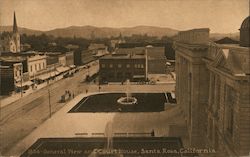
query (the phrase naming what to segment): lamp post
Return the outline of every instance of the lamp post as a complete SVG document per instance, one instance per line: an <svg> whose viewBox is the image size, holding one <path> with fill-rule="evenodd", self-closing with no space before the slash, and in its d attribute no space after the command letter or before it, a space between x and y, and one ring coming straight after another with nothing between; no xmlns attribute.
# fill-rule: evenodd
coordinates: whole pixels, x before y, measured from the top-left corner
<svg viewBox="0 0 250 157"><path fill-rule="evenodd" d="M21 97L23 97L23 89L22 85L23 77L23 64L21 64Z"/></svg>
<svg viewBox="0 0 250 157"><path fill-rule="evenodd" d="M148 81L148 53L147 48L146 46L145 53L145 70L146 74L145 72L146 77L146 81Z"/></svg>
<svg viewBox="0 0 250 157"><path fill-rule="evenodd" d="M49 108L49 114L51 119L52 114L52 110L51 101L51 97L50 93L51 95L50 90L50 83L49 81L48 90L48 94ZM50 80L51 78L51 67L49 71L50 73Z"/></svg>
<svg viewBox="0 0 250 157"><path fill-rule="evenodd" d="M51 111L51 102L50 98L51 100L50 96L51 98L50 93L50 89L48 87L48 94L49 100L48 98L49 102L49 109L50 119L52 114Z"/></svg>

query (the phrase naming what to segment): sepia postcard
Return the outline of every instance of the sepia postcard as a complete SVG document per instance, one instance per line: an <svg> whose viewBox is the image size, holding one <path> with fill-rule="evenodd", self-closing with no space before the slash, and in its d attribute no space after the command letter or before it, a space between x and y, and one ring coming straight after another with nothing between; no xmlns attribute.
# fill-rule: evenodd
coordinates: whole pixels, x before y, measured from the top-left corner
<svg viewBox="0 0 250 157"><path fill-rule="evenodd" d="M0 157L18 156L23 157L203 157L250 157L250 43L249 39L250 31L249 0L0 0Z"/></svg>

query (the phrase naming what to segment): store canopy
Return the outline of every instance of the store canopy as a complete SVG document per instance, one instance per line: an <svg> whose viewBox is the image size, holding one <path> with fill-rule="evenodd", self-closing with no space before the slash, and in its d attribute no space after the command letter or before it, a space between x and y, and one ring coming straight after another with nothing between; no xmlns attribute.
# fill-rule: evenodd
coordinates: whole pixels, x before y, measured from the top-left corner
<svg viewBox="0 0 250 157"><path fill-rule="evenodd" d="M31 81L28 81L24 82L20 83L22 82L20 82L15 85L18 87L31 86L33 84L35 84Z"/></svg>
<svg viewBox="0 0 250 157"><path fill-rule="evenodd" d="M55 76L60 73L56 72L58 71L53 71L51 72L37 76L36 78L37 78L41 80L45 80Z"/></svg>
<svg viewBox="0 0 250 157"><path fill-rule="evenodd" d="M145 78L145 75L134 75L133 78Z"/></svg>
<svg viewBox="0 0 250 157"><path fill-rule="evenodd" d="M66 67L59 67L55 69L60 73L65 72L69 70L70 70L70 68L65 66Z"/></svg>
<svg viewBox="0 0 250 157"><path fill-rule="evenodd" d="M75 68L77 66L73 65L68 66L71 68Z"/></svg>

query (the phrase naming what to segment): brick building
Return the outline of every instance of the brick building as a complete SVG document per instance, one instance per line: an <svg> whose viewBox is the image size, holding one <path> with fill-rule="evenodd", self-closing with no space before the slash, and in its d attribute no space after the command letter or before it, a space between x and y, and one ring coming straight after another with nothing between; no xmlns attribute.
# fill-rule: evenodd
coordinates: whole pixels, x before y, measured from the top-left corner
<svg viewBox="0 0 250 157"><path fill-rule="evenodd" d="M145 47L141 47L125 48L120 48L116 50L116 53L119 54L127 54L131 53L138 54L144 54L147 50L148 60L148 73L151 74L165 74L166 72L166 63L167 59L165 55L165 47L156 47L149 45Z"/></svg>
<svg viewBox="0 0 250 157"><path fill-rule="evenodd" d="M94 60L95 60L95 58L93 54L92 55L92 50L83 50L77 49L79 50L75 50L73 55L74 57L74 64L78 66L86 64Z"/></svg>
<svg viewBox="0 0 250 157"><path fill-rule="evenodd" d="M109 82L123 82L127 80L128 79L131 81L145 81L147 76L146 75L147 68L146 67L146 58L145 54L140 55L130 53L132 54L114 54L105 56L99 59L100 72L99 70L100 78L100 83Z"/></svg>
<svg viewBox="0 0 250 157"><path fill-rule="evenodd" d="M249 51L249 47L243 47L236 45L220 45L209 41L209 29L205 28L179 32L177 39L174 46L176 53L176 96L178 105L180 105L185 115L187 124L190 144L191 147L206 148L204 147L214 148L217 152L216 156L239 156L248 155L250 151L250 121L249 117L250 113L250 90L250 68L249 64L250 60Z"/></svg>
<svg viewBox="0 0 250 157"><path fill-rule="evenodd" d="M0 91L0 95L8 95L15 90L15 86L14 81L15 83L14 76L14 71L13 67L9 66L4 66L0 65L0 79L1 83L0 88L1 86Z"/></svg>

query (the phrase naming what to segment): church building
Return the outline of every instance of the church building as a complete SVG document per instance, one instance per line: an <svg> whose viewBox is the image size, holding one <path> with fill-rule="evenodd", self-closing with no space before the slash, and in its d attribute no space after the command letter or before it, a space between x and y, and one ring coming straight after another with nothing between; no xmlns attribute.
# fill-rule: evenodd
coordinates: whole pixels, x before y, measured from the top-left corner
<svg viewBox="0 0 250 157"><path fill-rule="evenodd" d="M3 52L10 52L15 53L20 52L20 35L18 31L17 23L15 13L14 11L13 29L12 32L2 32L0 36L0 51Z"/></svg>

